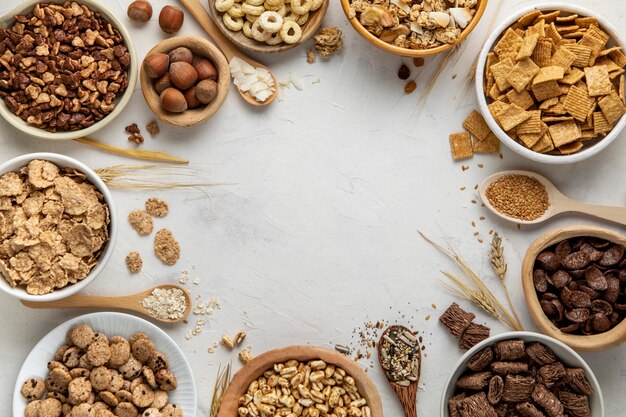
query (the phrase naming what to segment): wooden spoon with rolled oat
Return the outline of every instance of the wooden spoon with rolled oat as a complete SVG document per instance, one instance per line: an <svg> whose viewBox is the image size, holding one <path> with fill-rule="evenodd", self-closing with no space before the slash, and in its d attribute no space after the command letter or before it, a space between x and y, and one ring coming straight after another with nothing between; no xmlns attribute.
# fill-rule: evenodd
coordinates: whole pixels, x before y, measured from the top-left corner
<svg viewBox="0 0 626 417"><path fill-rule="evenodd" d="M22 304L28 307L40 309L45 308L97 308L129 310L141 313L161 322L174 323L184 320L191 310L192 302L190 295L187 290L177 285L165 284L154 287L142 292L126 296L99 296L80 294L74 295L60 300L45 302L22 301Z"/></svg>

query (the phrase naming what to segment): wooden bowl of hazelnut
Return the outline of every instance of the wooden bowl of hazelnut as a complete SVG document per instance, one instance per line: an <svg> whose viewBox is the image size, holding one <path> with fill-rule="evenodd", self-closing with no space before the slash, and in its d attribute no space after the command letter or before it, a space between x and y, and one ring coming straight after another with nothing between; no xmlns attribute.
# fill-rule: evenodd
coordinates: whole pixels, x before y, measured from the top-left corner
<svg viewBox="0 0 626 417"><path fill-rule="evenodd" d="M187 127L201 123L211 117L220 107L227 96L231 79L228 62L219 49L210 42L197 36L181 36L164 40L151 49L144 59L140 72L140 81L142 92L146 101L153 112L160 120L173 125Z"/></svg>

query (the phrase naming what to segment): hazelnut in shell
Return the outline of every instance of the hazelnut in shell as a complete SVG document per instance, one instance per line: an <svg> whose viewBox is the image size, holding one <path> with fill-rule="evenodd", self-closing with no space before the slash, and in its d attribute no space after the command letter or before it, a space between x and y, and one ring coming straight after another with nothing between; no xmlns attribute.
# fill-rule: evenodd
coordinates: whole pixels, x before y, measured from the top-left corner
<svg viewBox="0 0 626 417"><path fill-rule="evenodd" d="M157 53L148 55L143 62L143 68L147 75L151 78L159 78L163 76L168 70L169 66L169 58L167 54Z"/></svg>
<svg viewBox="0 0 626 417"><path fill-rule="evenodd" d="M192 64L198 75L198 80L212 79L213 80L217 79L217 71L214 65L207 59L205 58L195 57Z"/></svg>
<svg viewBox="0 0 626 417"><path fill-rule="evenodd" d="M169 73L167 73L155 81L154 86L154 87L158 94L160 94L167 88L172 87L172 85Z"/></svg>
<svg viewBox="0 0 626 417"><path fill-rule="evenodd" d="M150 20L153 12L151 4L145 0L135 0L128 6L127 13L128 17L133 21L140 22L146 22Z"/></svg>
<svg viewBox="0 0 626 417"><path fill-rule="evenodd" d="M195 88L196 96L201 104L207 104L213 101L217 95L218 84L213 80L208 79L200 81Z"/></svg>
<svg viewBox="0 0 626 417"><path fill-rule="evenodd" d="M182 92L172 87L166 89L162 92L160 96L161 106L163 110L174 113L180 113L185 111L188 107L187 102Z"/></svg>
<svg viewBox="0 0 626 417"><path fill-rule="evenodd" d="M201 104L196 96L196 87L191 87L191 88L183 92L183 94L187 103L188 108L191 109L198 107Z"/></svg>
<svg viewBox="0 0 626 417"><path fill-rule="evenodd" d="M170 77L172 84L176 87L181 90L186 90L195 85L198 79L198 76L196 71L190 63L180 61L182 62L174 62L170 67Z"/></svg>
<svg viewBox="0 0 626 417"><path fill-rule="evenodd" d="M169 58L171 63L178 62L186 62L191 64L193 59L193 54L191 50L185 47L180 46L174 49L168 53Z"/></svg>
<svg viewBox="0 0 626 417"><path fill-rule="evenodd" d="M174 6L166 5L161 10L159 17L159 26L164 32L168 34L172 34L178 32L182 26L184 21L184 12L180 9Z"/></svg>

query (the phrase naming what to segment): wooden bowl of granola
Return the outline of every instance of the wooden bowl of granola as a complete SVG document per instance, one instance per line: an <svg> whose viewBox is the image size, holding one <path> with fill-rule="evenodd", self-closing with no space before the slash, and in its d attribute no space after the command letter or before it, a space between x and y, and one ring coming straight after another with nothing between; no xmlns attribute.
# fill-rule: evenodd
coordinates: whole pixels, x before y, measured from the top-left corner
<svg viewBox="0 0 626 417"><path fill-rule="evenodd" d="M451 8L444 12L431 12L423 10L427 2L423 2L416 7L420 8L420 16L401 0L387 0L376 5L370 0L361 1L349 0L341 0L342 7L346 16L354 29L363 37L375 46L388 52L396 55L408 57L422 57L437 54L451 49L463 41L477 25L486 9L488 0L466 0L465 4L472 7L458 8ZM414 14L415 19L407 18L399 19L394 11L388 12L391 5L395 11L401 8L405 17ZM401 36L406 36L407 40L398 45ZM370 3L367 7L363 6L363 2Z"/></svg>
<svg viewBox="0 0 626 417"><path fill-rule="evenodd" d="M337 380L337 386L341 386L345 383L349 384L351 390L356 390L365 401L365 406L369 407L369 414L364 410L363 417L383 417L382 401L375 385L357 363L347 356L325 348L309 346L289 346L268 351L254 358L236 373L223 396L217 417L228 417L241 416L238 409L247 405L240 403L240 398L248 394L253 387L249 387L268 371L274 372L274 365L293 360L298 362L323 361L318 369L334 367L341 368L344 372L343 382L339 382L335 372L330 378ZM295 375L288 376L288 378L300 378ZM348 382L348 376L353 377ZM301 383L308 385L305 381Z"/></svg>

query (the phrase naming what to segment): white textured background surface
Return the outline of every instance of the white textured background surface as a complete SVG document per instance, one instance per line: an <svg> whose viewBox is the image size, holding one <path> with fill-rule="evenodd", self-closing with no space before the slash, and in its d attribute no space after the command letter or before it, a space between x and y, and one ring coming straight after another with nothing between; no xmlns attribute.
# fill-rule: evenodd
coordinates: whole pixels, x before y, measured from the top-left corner
<svg viewBox="0 0 626 417"><path fill-rule="evenodd" d="M206 349L223 334L245 327L254 352L299 342L324 346L351 342L352 330L368 320L386 319L412 325L424 334L426 349L418 406L420 416L437 417L443 382L462 353L435 319L453 299L437 283L440 268L450 268L448 263L416 235L417 228L438 239L446 234L477 270L489 275L487 244L478 245L470 222L476 221L482 236L496 228L505 238L513 297L527 329L536 330L525 309L519 278L520 261L528 245L540 234L555 226L595 222L585 217L567 216L538 227L519 230L494 218L472 202L474 185L491 172L513 168L533 169L548 176L571 198L625 206L626 135L594 160L568 167L535 166L503 148L504 160L484 155L465 163L472 167L465 172L450 157L447 134L460 130L462 120L474 106L473 92L464 103L459 103L464 79L493 19L497 0L492 0L480 25L464 44L459 59L443 72L421 114L416 109L420 92L437 66L430 59L422 70L412 70L419 86L416 92L405 97L396 74L400 59L376 50L353 32L336 0L332 1L325 23L345 30L345 51L328 62L305 63L305 48L264 59L280 80L296 72L305 79L305 91L286 90L286 99L260 111L246 106L233 89L218 114L203 125L185 130L164 126L158 139L147 138L143 149L161 150L189 158L204 180L233 184L208 189L209 198L197 191L157 192L171 204L171 215L155 222L155 228L169 227L182 244L182 260L174 267L165 267L152 253L152 238L139 237L125 221L109 269L90 286L89 292L101 294L128 294L161 282L175 282L184 268L200 280L200 285L189 285L194 295L221 297L223 305L200 335L187 342L184 336L193 324L163 327L184 349L193 367L199 391L199 416L206 416L218 364L231 361L238 367L236 356L222 349L211 355ZM16 301L0 294L0 360L0 415L10 415L10 398L19 367L30 350L47 331L81 311L38 311L25 309ZM0 120L0 154L3 160L32 151L55 151L71 155L95 167L132 162L73 143L57 144L26 138ZM602 383L609 416L622 416L626 389L626 345L601 353L584 355ZM138 90L124 113L96 138L118 146L128 146L122 127L135 121L142 127L153 118ZM140 58L162 37L155 19L164 1L153 1L155 16L148 26L139 27L129 24ZM626 4L618 0L576 0L608 18L621 31L626 24ZM143 206L143 201L154 193L114 191L120 216ZM369 371L381 391L387 416L398 416L401 408L376 366ZM129 276L123 259L130 250L140 250L145 266L141 275ZM189 14L180 33L203 35ZM501 16L532 2L504 0ZM111 1L114 12L125 20L126 0ZM479 321L488 323L496 334L504 329L493 320L478 312ZM7 12L19 0L3 0L0 12ZM322 80L318 85L310 83L316 76Z"/></svg>

